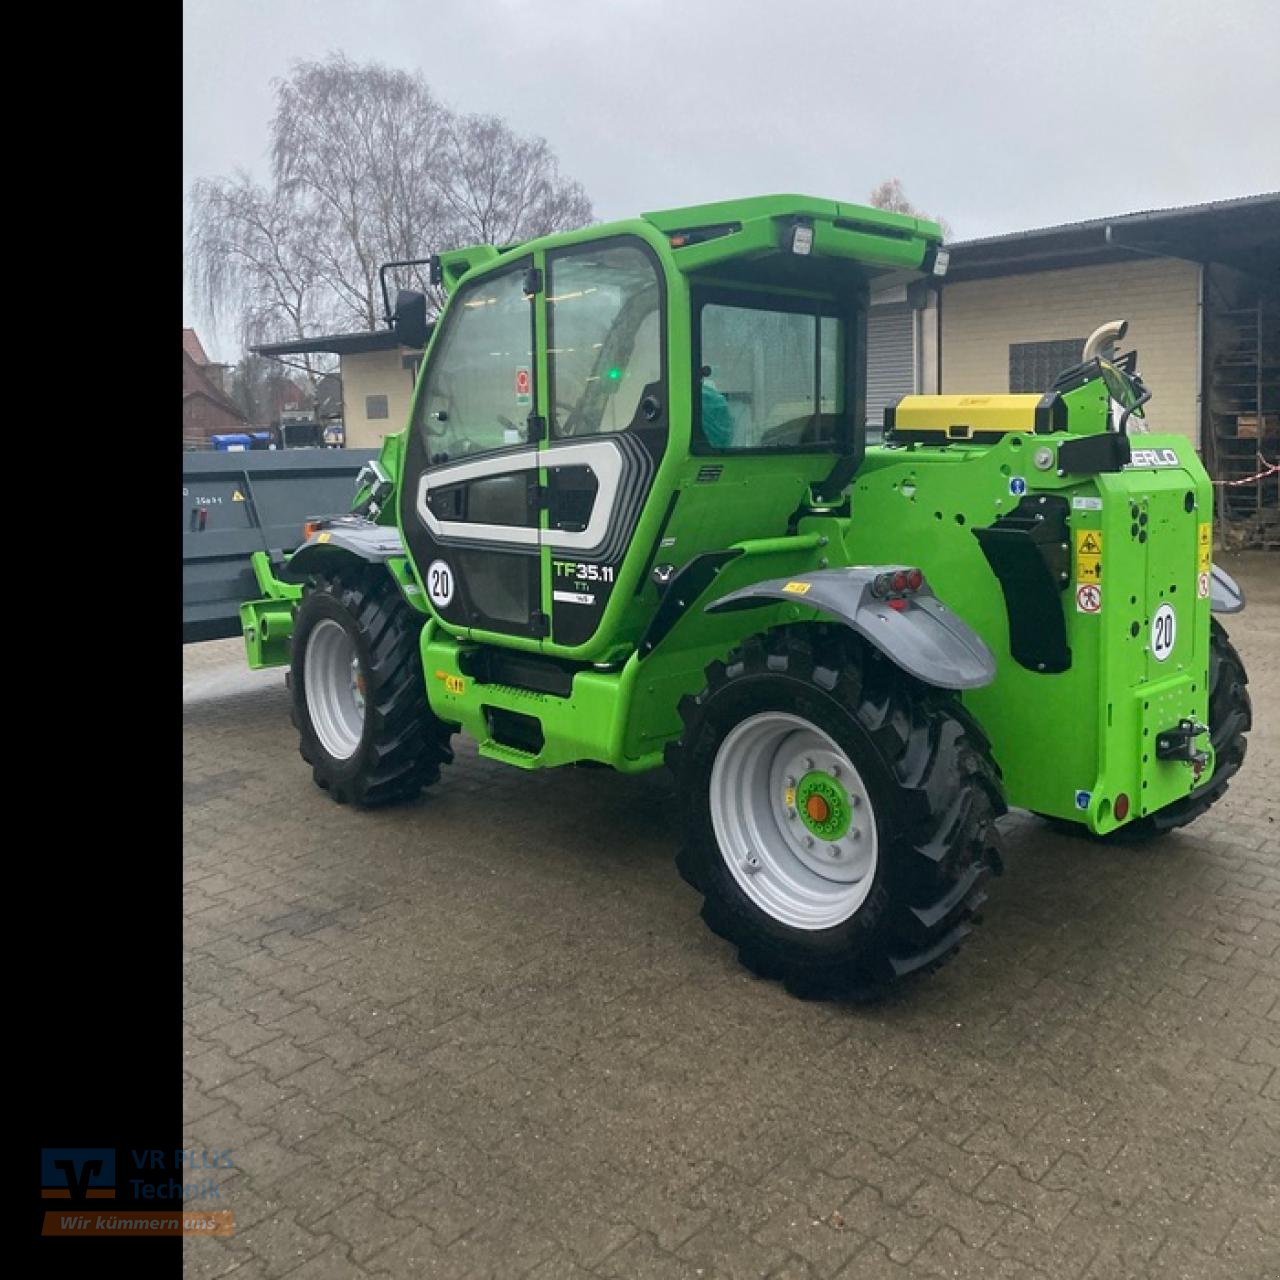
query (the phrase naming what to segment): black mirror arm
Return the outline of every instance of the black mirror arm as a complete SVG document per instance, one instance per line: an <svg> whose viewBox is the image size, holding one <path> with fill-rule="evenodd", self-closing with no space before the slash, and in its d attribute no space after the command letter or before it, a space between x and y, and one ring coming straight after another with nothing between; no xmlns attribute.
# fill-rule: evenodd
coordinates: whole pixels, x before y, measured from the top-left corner
<svg viewBox="0 0 1280 1280"><path fill-rule="evenodd" d="M1125 435L1128 421L1133 412L1152 398L1152 392L1144 389L1142 393L1134 403L1123 412L1117 428L1118 434Z"/></svg>

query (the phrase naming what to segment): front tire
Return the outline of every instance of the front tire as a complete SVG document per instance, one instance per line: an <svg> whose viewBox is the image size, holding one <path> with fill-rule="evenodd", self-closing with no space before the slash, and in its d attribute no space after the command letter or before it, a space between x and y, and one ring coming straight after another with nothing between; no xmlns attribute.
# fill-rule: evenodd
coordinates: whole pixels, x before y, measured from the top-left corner
<svg viewBox="0 0 1280 1280"><path fill-rule="evenodd" d="M741 963L760 976L781 979L794 995L870 999L909 974L936 969L957 950L985 897L984 882L999 865L995 821L1006 809L985 737L955 698L917 682L842 627L815 625L780 629L749 639L724 662L710 665L704 692L681 703L684 736L668 750L684 808L685 839L676 862L683 877L704 896L702 916L712 930L737 946Z"/></svg>
<svg viewBox="0 0 1280 1280"><path fill-rule="evenodd" d="M439 778L440 765L452 761L449 727L435 717L427 704L419 646L422 618L404 600L389 573L371 568L315 580L303 598L295 619L289 680L293 722L298 731L300 755L312 768L314 782L337 802L372 807L411 799Z"/></svg>

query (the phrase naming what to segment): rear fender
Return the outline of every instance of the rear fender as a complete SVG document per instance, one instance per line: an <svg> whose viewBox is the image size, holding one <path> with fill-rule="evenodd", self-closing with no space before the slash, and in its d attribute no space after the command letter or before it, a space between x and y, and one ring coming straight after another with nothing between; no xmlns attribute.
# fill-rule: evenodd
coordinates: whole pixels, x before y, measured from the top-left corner
<svg viewBox="0 0 1280 1280"><path fill-rule="evenodd" d="M779 601L808 606L829 614L864 638L908 674L928 684L947 690L983 687L995 679L997 662L980 635L938 599L928 585L904 597L900 609L871 592L876 576L905 566L860 566L836 570L824 570L761 582L728 594L707 606L705 613L720 613L761 607Z"/></svg>
<svg viewBox="0 0 1280 1280"><path fill-rule="evenodd" d="M1244 591L1226 571L1213 564L1210 582L1210 603L1212 612L1230 614L1242 611L1245 606Z"/></svg>

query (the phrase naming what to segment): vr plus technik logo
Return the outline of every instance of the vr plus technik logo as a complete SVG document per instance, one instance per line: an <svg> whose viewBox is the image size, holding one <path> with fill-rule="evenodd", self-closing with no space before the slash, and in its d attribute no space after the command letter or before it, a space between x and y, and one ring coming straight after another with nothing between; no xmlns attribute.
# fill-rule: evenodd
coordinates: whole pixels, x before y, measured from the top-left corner
<svg viewBox="0 0 1280 1280"><path fill-rule="evenodd" d="M115 1151L111 1149L81 1148L43 1148L42 1153L42 1198L77 1201L114 1199L116 1195L115 1182Z"/></svg>

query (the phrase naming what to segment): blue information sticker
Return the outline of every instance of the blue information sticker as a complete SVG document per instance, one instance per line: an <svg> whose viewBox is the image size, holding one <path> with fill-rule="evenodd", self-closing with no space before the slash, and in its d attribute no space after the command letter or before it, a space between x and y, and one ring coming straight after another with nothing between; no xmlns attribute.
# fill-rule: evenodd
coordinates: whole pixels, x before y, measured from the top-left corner
<svg viewBox="0 0 1280 1280"><path fill-rule="evenodd" d="M1025 478L1018 476L1014 476L1009 479L1008 489L1011 495L1016 496L1021 496L1025 494L1027 490L1027 484Z"/></svg>
<svg viewBox="0 0 1280 1280"><path fill-rule="evenodd" d="M1078 809L1083 811L1089 808L1091 801L1091 792L1084 790L1078 790L1075 794L1075 804Z"/></svg>

